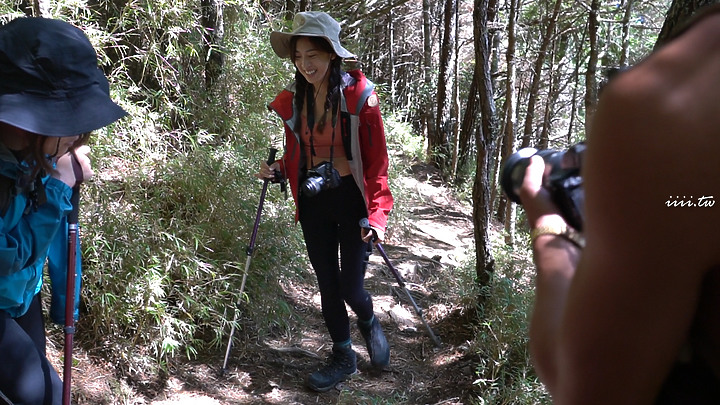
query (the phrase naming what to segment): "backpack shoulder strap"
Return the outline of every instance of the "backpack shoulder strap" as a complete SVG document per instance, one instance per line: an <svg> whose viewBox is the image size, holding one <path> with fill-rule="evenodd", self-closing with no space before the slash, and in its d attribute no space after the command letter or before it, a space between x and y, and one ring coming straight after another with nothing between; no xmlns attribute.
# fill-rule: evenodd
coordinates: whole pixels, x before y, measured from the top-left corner
<svg viewBox="0 0 720 405"><path fill-rule="evenodd" d="M365 103L372 93L374 89L375 85L371 81L366 79L366 84L359 97L357 102L355 115L359 115Z"/></svg>
<svg viewBox="0 0 720 405"><path fill-rule="evenodd" d="M345 88L344 95L347 100L343 100L343 104L341 104L342 111L350 113L354 115L359 115L363 107L375 88L375 84L368 80L360 70L354 70L347 72L348 78L348 83Z"/></svg>

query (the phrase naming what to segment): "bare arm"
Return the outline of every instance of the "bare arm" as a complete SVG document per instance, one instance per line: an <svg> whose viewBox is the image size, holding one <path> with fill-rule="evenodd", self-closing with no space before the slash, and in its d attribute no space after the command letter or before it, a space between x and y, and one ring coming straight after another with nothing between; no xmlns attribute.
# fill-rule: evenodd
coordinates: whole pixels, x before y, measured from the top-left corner
<svg viewBox="0 0 720 405"><path fill-rule="evenodd" d="M715 102L720 86L720 43L720 16L710 17L637 67L621 76L604 92L589 139L584 173L586 200L586 246L575 271L575 257L569 249L571 243L552 236L539 237L534 244L538 275L536 301L531 328L533 356L539 375L549 388L557 404L625 403L630 404L651 403L685 340L695 312L703 276L719 260L712 239L720 225L719 209L668 207L666 203L672 196L698 199L701 195L718 195L718 172L715 155L720 148L720 119ZM552 216L553 211L542 207L543 195L532 195L531 184L525 184L526 194L522 196L532 227Z"/></svg>

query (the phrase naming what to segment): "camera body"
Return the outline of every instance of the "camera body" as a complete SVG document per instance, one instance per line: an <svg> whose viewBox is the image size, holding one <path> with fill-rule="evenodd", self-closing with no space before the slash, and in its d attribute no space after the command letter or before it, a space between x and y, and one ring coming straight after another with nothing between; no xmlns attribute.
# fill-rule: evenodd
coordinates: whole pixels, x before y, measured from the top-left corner
<svg viewBox="0 0 720 405"><path fill-rule="evenodd" d="M333 167L332 162L324 161L307 171L306 177L301 186L301 190L304 195L309 197L314 196L324 190L336 188L341 184L341 178L337 170Z"/></svg>
<svg viewBox="0 0 720 405"><path fill-rule="evenodd" d="M583 181L580 173L585 147L584 143L580 143L573 146L566 151L561 151L549 149L539 150L532 148L524 148L511 155L507 160L501 171L501 185L504 191L511 201L520 204L521 202L515 191L521 186L531 157L537 155L543 158L546 168L543 178L543 187L548 190L554 203L558 206L563 217L569 225L579 231L583 230L583 218L584 192L582 186Z"/></svg>

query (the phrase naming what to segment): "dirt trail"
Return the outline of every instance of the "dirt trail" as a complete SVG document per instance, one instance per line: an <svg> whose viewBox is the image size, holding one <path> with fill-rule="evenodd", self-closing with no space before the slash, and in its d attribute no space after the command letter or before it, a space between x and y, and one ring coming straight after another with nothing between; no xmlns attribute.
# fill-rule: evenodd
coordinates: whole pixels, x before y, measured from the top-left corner
<svg viewBox="0 0 720 405"><path fill-rule="evenodd" d="M247 342L241 347L235 347L225 376L220 378L217 371L223 357L186 363L172 371L165 388L151 398L135 393L125 382L116 382L83 353L79 353L74 390L81 398L81 403L95 403L110 386L128 393L124 404L174 405L181 404L205 405L228 404L356 404L379 403L406 404L463 404L469 402L477 359L465 343L472 339L472 332L464 326L463 315L448 296L433 289L434 283L462 260L473 242L471 208L458 202L442 184L432 169L420 163L412 167L413 176L403 179L405 188L416 190L415 206L409 208L412 226L405 240L387 242L384 247L397 270L401 273L418 305L424 309L424 316L442 342L438 349L429 337L423 325L378 253L372 255L365 284L373 297L375 308L391 347L391 365L380 373L371 369L363 340L356 328L352 328L353 347L358 354L358 374L328 392L319 394L304 388L304 378L324 362L329 350L324 325L319 310L319 294L312 285L289 284L285 292L304 321L291 335L271 341ZM58 352L55 348L50 348L50 355Z"/></svg>

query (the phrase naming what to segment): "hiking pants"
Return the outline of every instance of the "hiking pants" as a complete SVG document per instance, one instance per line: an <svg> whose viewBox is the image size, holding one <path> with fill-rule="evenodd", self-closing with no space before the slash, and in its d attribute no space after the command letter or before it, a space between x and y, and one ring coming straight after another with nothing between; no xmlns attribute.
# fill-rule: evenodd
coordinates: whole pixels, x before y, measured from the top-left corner
<svg viewBox="0 0 720 405"><path fill-rule="evenodd" d="M322 314L333 342L344 342L350 339L349 320L345 305L346 302L360 320L370 320L373 315L373 307L371 297L364 288L365 266L368 243L362 241L359 221L367 216L365 204L361 193L352 176L343 176L341 185L334 189L323 190L313 197L299 196L299 218L303 232L309 258L317 277L321 298Z"/></svg>
<svg viewBox="0 0 720 405"><path fill-rule="evenodd" d="M57 373L47 359L45 353L46 342L42 307L39 293L34 298L26 314L18 318L13 318L6 312L0 309L0 391L14 403L45 405L62 404L62 382Z"/></svg>

